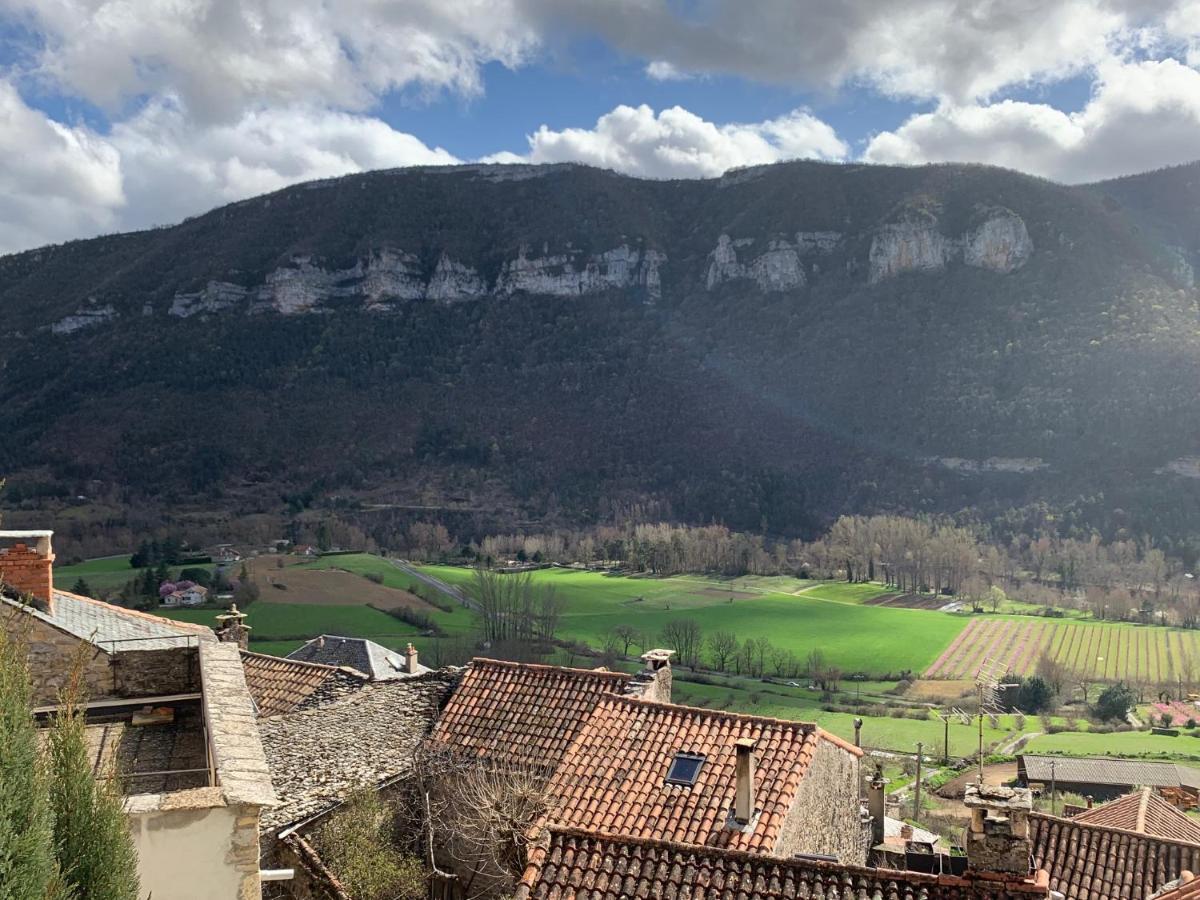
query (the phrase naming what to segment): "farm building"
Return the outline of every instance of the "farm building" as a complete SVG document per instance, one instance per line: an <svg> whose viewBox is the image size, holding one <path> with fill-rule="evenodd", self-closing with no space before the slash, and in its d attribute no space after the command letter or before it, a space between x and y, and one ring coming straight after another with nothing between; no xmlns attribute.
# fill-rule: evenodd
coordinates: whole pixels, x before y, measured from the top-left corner
<svg viewBox="0 0 1200 900"><path fill-rule="evenodd" d="M1058 791L1076 793L1103 801L1115 799L1140 787L1148 787L1180 809L1194 808L1200 801L1200 770L1170 762L1106 758L1076 758L1025 754L1018 756L1018 778L1024 786L1043 785L1047 791L1054 782Z"/></svg>

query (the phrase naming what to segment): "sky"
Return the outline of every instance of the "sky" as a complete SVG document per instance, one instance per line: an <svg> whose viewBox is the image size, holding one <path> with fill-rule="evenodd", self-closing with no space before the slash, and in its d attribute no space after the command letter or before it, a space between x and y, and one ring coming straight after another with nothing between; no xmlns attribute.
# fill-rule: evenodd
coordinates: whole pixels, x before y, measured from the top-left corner
<svg viewBox="0 0 1200 900"><path fill-rule="evenodd" d="M946 161L986 162L1073 184L1200 159L1200 0L489 0L0 0L0 254L100 234L167 224L229 202L306 180L381 168L473 162L581 162L648 178L714 177L731 168L794 158L909 165Z"/></svg>

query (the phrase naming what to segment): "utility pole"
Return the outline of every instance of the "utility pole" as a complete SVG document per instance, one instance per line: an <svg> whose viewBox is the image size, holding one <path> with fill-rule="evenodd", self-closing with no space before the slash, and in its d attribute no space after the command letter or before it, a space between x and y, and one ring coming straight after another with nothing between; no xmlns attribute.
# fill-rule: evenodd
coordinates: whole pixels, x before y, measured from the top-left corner
<svg viewBox="0 0 1200 900"><path fill-rule="evenodd" d="M920 813L921 781L922 772L923 742L917 742L917 755L916 774L914 798L914 808L913 817L914 821L919 821Z"/></svg>
<svg viewBox="0 0 1200 900"><path fill-rule="evenodd" d="M943 761L943 765L949 765L949 752L948 747L949 725L949 716L943 715L944 728Z"/></svg>
<svg viewBox="0 0 1200 900"><path fill-rule="evenodd" d="M1056 775L1055 762L1053 759L1050 764L1051 768L1051 815L1056 815Z"/></svg>

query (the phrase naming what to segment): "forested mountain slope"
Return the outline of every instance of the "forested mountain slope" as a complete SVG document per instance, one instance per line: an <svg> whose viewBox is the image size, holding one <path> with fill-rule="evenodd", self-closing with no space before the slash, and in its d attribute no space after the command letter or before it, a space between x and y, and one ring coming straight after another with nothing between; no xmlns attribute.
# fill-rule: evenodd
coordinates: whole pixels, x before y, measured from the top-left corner
<svg viewBox="0 0 1200 900"><path fill-rule="evenodd" d="M205 507L275 514L309 504L430 508L410 515L457 515L458 528L593 522L634 507L668 518L804 534L841 511L976 511L982 518L1047 516L1067 531L1093 526L1180 537L1200 531L1200 326L1193 268L1200 263L1200 176L1196 165L1078 189L978 165L899 168L797 162L734 172L714 181L643 181L580 166L413 169L378 172L288 188L158 230L75 242L0 259L0 471L10 478L4 503L25 508L84 494L112 515Z"/></svg>

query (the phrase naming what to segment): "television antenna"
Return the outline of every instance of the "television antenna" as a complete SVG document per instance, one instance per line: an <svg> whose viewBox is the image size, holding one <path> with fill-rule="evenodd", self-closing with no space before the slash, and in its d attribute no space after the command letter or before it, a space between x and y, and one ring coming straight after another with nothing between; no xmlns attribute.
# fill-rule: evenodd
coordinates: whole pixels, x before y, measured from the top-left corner
<svg viewBox="0 0 1200 900"><path fill-rule="evenodd" d="M979 703L978 716L978 784L982 787L984 779L983 729L984 715L993 718L1002 713L1002 693L1005 689L1019 686L1012 683L1005 683L1001 680L1007 673L1008 667L1004 661L988 656L981 665L976 676L975 683Z"/></svg>

